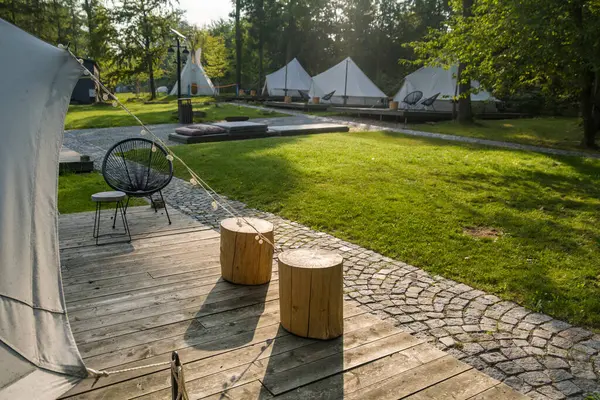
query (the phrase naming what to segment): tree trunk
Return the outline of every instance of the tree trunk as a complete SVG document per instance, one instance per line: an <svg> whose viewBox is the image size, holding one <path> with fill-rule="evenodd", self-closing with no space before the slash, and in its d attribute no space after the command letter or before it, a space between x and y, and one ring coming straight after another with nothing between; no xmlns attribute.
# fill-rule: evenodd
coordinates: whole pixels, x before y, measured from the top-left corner
<svg viewBox="0 0 600 400"><path fill-rule="evenodd" d="M96 51L96 46L94 34L95 31L92 0L84 0L84 9L86 13L87 17L87 22L89 42L88 51L88 56L93 59L96 59L97 56Z"/></svg>
<svg viewBox="0 0 600 400"><path fill-rule="evenodd" d="M74 53L78 55L77 36L78 38L77 30L76 25L77 27L77 21L75 11L75 2L71 2L70 6L71 10L71 40L73 44L74 48Z"/></svg>
<svg viewBox="0 0 600 400"><path fill-rule="evenodd" d="M598 125L595 116L595 108L594 99L595 95L594 84L594 76L593 72L588 72L583 78L580 102L580 109L583 120L583 128L584 134L581 145L587 148L596 148L596 136L598 129Z"/></svg>
<svg viewBox="0 0 600 400"><path fill-rule="evenodd" d="M238 87L238 90L241 89L242 73L242 42L240 22L241 0L236 0L235 19L235 30L236 52L236 83Z"/></svg>
<svg viewBox="0 0 600 400"><path fill-rule="evenodd" d="M262 85L264 72L263 67L264 45L264 0L258 0L258 12L259 34L258 52L259 62L259 73L258 88L257 93L262 94Z"/></svg>
<svg viewBox="0 0 600 400"><path fill-rule="evenodd" d="M458 122L462 124L467 123L471 123L473 119L472 107L470 94L471 90L471 81L469 80L463 81L463 73L466 67L465 62L460 62L458 69L459 90L458 111ZM474 0L462 0L463 6L462 17L467 18L472 16L472 8Z"/></svg>
<svg viewBox="0 0 600 400"><path fill-rule="evenodd" d="M460 63L458 70L458 78L459 82L458 117L458 122L462 124L467 123L471 123L473 119L471 100L470 92L471 88L471 84L470 80L463 82L462 77L463 72L466 66L464 63Z"/></svg>

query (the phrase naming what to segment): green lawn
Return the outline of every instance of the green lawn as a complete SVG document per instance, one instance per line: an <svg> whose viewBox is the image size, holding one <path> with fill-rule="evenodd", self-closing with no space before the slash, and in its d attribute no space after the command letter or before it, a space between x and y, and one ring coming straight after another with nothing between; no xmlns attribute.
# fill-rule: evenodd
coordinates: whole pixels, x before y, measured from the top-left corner
<svg viewBox="0 0 600 400"><path fill-rule="evenodd" d="M555 156L408 137L393 133L371 132L253 140L172 147L219 192L257 208L275 213L441 275L458 280L562 319L600 329L600 228L598 212L600 208L600 160ZM187 178L183 168L176 166L176 175Z"/></svg>
<svg viewBox="0 0 600 400"><path fill-rule="evenodd" d="M95 172L87 174L69 174L59 176L58 195L58 208L60 213L64 214L89 211L95 211L95 204L91 200L91 195L98 192L113 191L105 182L101 174ZM129 204L130 206L147 205L148 203L141 199L132 198Z"/></svg>
<svg viewBox="0 0 600 400"><path fill-rule="evenodd" d="M115 108L109 102L91 105L70 105L65 122L65 129L76 129L130 126L137 125L136 120L119 107ZM178 118L174 114L177 110L176 96L164 96L149 104L145 104L142 100L137 99L131 94L122 94L117 97L139 118L146 124L176 123ZM221 120L229 116L247 116L251 118L259 118L283 116L283 114L258 110L226 103L214 104L214 99L209 97L192 98L194 111L203 111L207 114L205 118L195 120L198 122L207 122Z"/></svg>
<svg viewBox="0 0 600 400"><path fill-rule="evenodd" d="M430 124L410 124L410 129L439 133L516 143L562 149L575 150L583 150L580 146L583 133L579 118L546 117L542 118L514 119L510 120L478 120L472 125L463 126L453 121L449 121Z"/></svg>

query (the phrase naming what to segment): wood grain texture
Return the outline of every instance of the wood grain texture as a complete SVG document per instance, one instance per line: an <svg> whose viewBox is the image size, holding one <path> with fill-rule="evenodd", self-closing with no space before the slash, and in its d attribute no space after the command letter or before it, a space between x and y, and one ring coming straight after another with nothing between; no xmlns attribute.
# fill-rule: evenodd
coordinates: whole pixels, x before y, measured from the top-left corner
<svg viewBox="0 0 600 400"><path fill-rule="evenodd" d="M319 339L332 339L340 336L343 332L343 258L335 253L318 250L299 249L286 252L280 254L278 267L280 275L280 307L283 327L289 331L299 336Z"/></svg>
<svg viewBox="0 0 600 400"><path fill-rule="evenodd" d="M247 218L243 220L235 218L231 218L221 221L220 259L222 275L224 279L235 284L258 285L270 282L272 272L273 246L269 243L274 243L274 228L270 222L254 218ZM266 240L261 239L260 233Z"/></svg>

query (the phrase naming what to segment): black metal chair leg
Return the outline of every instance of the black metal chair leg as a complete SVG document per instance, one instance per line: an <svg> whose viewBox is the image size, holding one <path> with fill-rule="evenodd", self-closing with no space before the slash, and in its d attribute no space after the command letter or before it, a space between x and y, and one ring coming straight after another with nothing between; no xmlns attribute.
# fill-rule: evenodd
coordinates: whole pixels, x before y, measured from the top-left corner
<svg viewBox="0 0 600 400"><path fill-rule="evenodd" d="M120 202L117 202L115 206L115 213L113 219L113 224L112 228L115 229L116 225L116 220L118 208Z"/></svg>
<svg viewBox="0 0 600 400"><path fill-rule="evenodd" d="M96 245L100 244L99 243L99 236L101 217L101 202L97 202L97 216L98 216L97 220L97 224L95 224L96 230L95 239L96 237Z"/></svg>
<svg viewBox="0 0 600 400"><path fill-rule="evenodd" d="M160 196L165 210L165 212L167 216L169 223L170 224L171 224L171 220L167 209L167 205L162 194L162 191L159 191Z"/></svg>
<svg viewBox="0 0 600 400"><path fill-rule="evenodd" d="M127 196L127 201L125 205L124 212L126 214L128 208L129 202L131 197L129 196Z"/></svg>
<svg viewBox="0 0 600 400"><path fill-rule="evenodd" d="M125 211L124 213L124 208L122 203L120 200L118 203L117 201L117 206L120 210L121 211L121 215L124 227L129 237L129 242L131 242L131 235L127 219Z"/></svg>
<svg viewBox="0 0 600 400"><path fill-rule="evenodd" d="M98 204L96 201L95 206L95 211L94 222L93 233L93 237L96 238L96 226L98 222Z"/></svg>

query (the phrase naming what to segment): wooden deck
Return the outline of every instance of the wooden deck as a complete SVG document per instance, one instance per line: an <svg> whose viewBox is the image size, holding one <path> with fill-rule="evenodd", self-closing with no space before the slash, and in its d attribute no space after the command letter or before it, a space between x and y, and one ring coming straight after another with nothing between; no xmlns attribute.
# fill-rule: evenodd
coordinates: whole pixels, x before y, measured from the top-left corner
<svg viewBox="0 0 600 400"><path fill-rule="evenodd" d="M172 350L178 350L185 367L186 385L191 399L401 399L519 399L524 397L449 355L348 303L344 307L344 337L330 341L316 341L293 336L279 326L277 268L269 285L246 287L230 284L220 279L218 233L173 210L171 214L174 223L169 226L164 215L156 214L147 207L132 208L128 213L133 242L95 246L92 238L93 212L60 216L60 243L65 295L72 329L80 351L89 368L115 370L168 361ZM167 366L158 366L84 381L62 397L72 399L170 399L170 372ZM110 214L105 213L101 230L109 228Z"/></svg>

